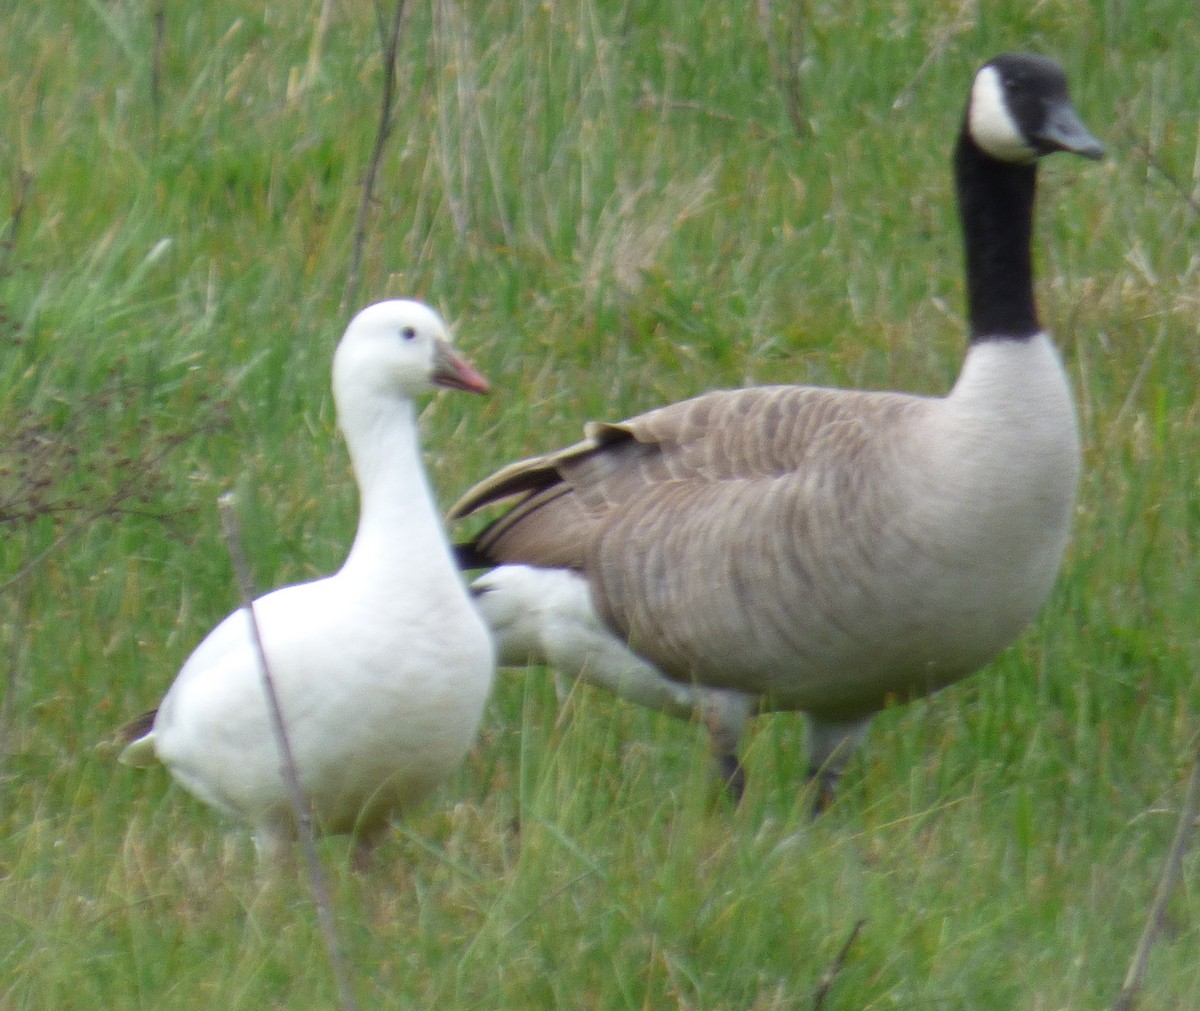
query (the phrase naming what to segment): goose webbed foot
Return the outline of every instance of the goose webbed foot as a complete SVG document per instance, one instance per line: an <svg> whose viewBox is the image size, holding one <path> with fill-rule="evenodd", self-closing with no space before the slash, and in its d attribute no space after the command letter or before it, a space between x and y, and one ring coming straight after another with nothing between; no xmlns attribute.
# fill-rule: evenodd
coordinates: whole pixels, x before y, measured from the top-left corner
<svg viewBox="0 0 1200 1011"><path fill-rule="evenodd" d="M740 805L745 792L746 784L746 774L744 768L741 764L736 753L725 753L717 756L717 765L722 782L735 807Z"/></svg>

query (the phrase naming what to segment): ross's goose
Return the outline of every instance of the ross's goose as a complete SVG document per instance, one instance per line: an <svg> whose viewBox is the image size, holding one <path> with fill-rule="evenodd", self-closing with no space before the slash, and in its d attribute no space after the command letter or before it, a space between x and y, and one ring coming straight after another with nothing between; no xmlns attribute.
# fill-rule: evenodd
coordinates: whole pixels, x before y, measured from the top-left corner
<svg viewBox="0 0 1200 1011"><path fill-rule="evenodd" d="M713 392L615 424L590 424L584 441L559 452L510 465L467 492L449 512L452 519L512 498L517 502L459 552L472 565L520 563L577 573L586 583L595 624L609 639L579 670L601 680L598 661L627 648L660 673L679 682L729 689L763 698L770 707L803 710L811 723L809 762L823 804L873 714L886 705L935 691L977 670L1013 641L1041 608L1056 577L1070 528L1080 466L1080 448L1072 394L1058 352L1038 321L1034 302L1031 242L1037 159L1058 150L1098 159L1103 151L1070 104L1062 68L1040 55L1005 54L982 66L972 82L953 161L965 242L969 346L959 379L946 397L780 386Z"/></svg>
<svg viewBox="0 0 1200 1011"><path fill-rule="evenodd" d="M443 321L417 301L390 300L365 308L352 319L333 357L333 389L338 418L360 488L360 515L356 537L342 568L333 576L273 591L253 603L302 787L320 831L352 834L364 853L396 814L422 799L456 767L473 741L494 673L494 651L490 636L460 579L421 461L414 397L438 386L482 393L488 388L484 378L451 348ZM131 765L161 762L197 798L251 825L261 858L277 857L296 830L282 773L280 753L269 716L248 614L240 609L223 620L192 653L159 706L120 758Z"/></svg>

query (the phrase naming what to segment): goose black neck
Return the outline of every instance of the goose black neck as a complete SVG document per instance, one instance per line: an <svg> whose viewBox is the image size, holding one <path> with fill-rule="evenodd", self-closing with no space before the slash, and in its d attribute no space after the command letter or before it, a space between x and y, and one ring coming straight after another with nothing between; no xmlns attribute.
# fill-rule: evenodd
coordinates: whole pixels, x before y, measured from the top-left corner
<svg viewBox="0 0 1200 1011"><path fill-rule="evenodd" d="M984 153L964 128L955 151L956 187L965 243L968 316L971 342L993 339L1026 339L1040 332L1034 299L1031 241L1036 184L1036 165L1002 162Z"/></svg>

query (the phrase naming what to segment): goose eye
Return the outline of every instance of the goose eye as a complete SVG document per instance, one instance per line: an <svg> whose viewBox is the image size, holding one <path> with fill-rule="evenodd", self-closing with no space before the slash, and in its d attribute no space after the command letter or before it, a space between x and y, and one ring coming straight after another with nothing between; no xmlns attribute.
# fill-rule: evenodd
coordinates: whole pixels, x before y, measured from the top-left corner
<svg viewBox="0 0 1200 1011"><path fill-rule="evenodd" d="M402 338L407 341L415 338L417 331L413 326L404 326L400 332Z"/></svg>

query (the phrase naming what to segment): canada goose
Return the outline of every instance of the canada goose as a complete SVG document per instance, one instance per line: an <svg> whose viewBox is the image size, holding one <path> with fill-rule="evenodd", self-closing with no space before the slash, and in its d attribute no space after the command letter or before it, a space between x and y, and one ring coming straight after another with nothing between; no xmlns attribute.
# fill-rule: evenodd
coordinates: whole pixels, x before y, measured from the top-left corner
<svg viewBox="0 0 1200 1011"><path fill-rule="evenodd" d="M362 857L393 816L421 799L456 767L474 739L496 666L491 637L461 582L421 461L413 397L437 386L485 393L487 381L450 347L442 319L421 303L393 299L364 308L350 323L333 359L333 393L361 495L357 534L343 567L333 576L276 590L256 600L254 610L303 789L318 829L353 835ZM185 788L211 806L250 824L260 857L268 862L283 853L295 827L247 615L238 610L215 627L190 656L156 712L134 724L136 736L120 757L133 766L162 762Z"/></svg>
<svg viewBox="0 0 1200 1011"><path fill-rule="evenodd" d="M820 777L818 803L828 798L872 715L887 704L929 693L973 673L1010 644L1041 608L1056 577L1069 532L1080 466L1080 447L1072 395L1059 355L1037 321L1032 280L1031 238L1037 158L1059 150L1099 159L1103 147L1085 128L1068 99L1065 75L1054 61L1034 55L1006 53L983 65L973 80L954 157L955 182L965 241L969 346L958 380L946 397L770 385L709 393L614 424L588 424L585 440L558 452L512 464L468 491L449 512L452 519L514 497L517 502L459 551L471 564L521 564L574 571L586 580L598 626L670 679L762 697L771 708L803 710L810 719L810 775Z"/></svg>

